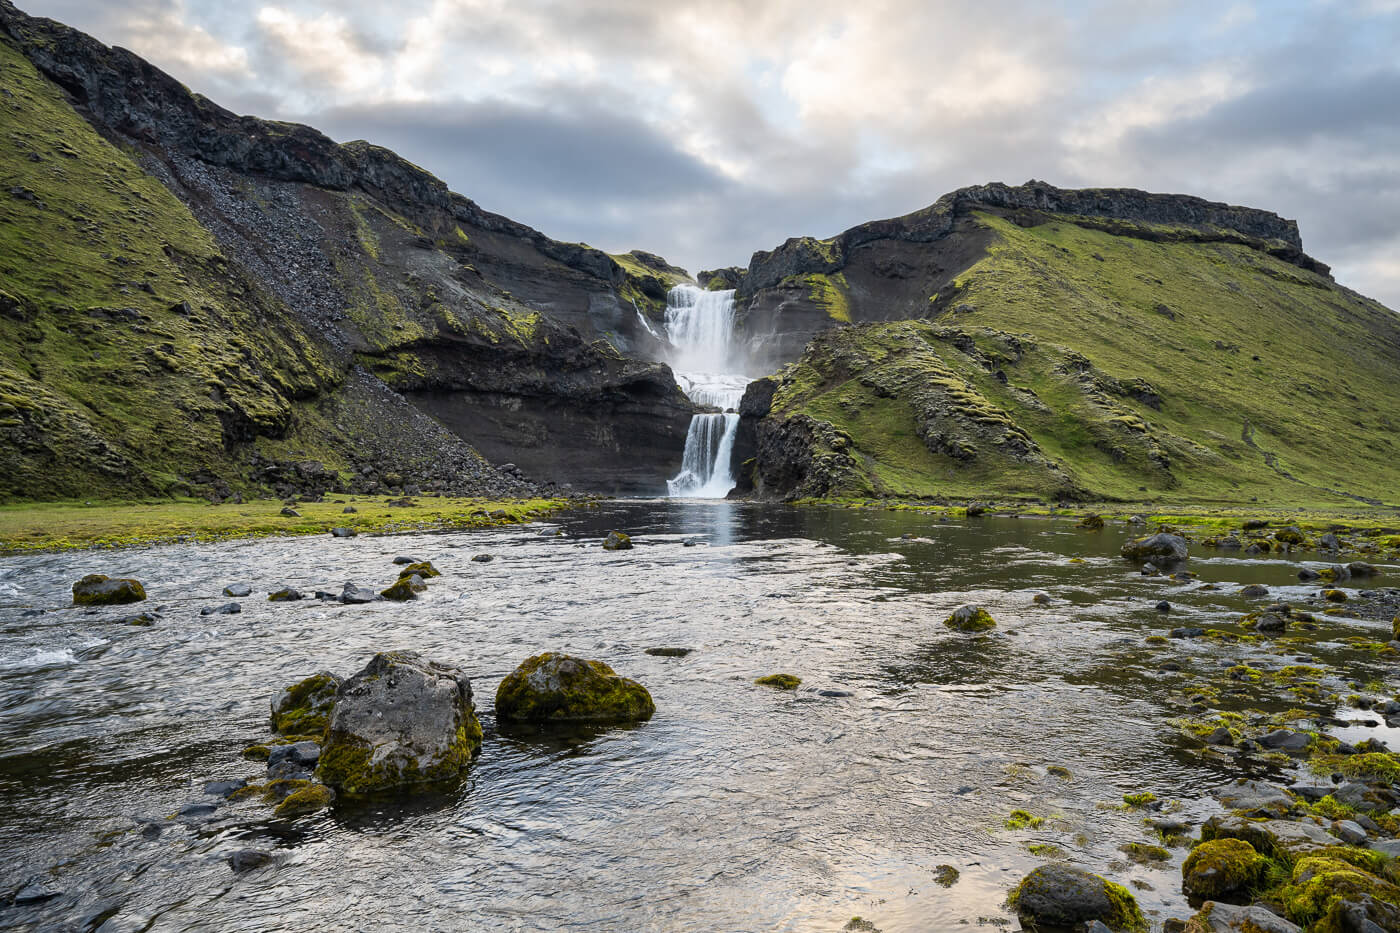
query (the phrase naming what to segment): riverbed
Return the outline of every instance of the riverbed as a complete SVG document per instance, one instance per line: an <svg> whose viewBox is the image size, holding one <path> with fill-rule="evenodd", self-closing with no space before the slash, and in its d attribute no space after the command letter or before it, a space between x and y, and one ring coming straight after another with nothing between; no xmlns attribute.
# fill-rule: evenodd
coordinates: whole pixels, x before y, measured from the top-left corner
<svg viewBox="0 0 1400 933"><path fill-rule="evenodd" d="M1192 548L1193 582L1145 576L1117 555L1132 526L1085 532L1066 519L947 519L921 513L672 500L629 501L563 514L552 522L489 530L378 537L276 539L0 558L0 856L9 898L28 883L48 897L0 910L4 927L122 930L420 929L523 930L838 930L857 914L887 933L1017 923L1002 903L1009 888L1056 846L1060 857L1130 885L1151 922L1190 915L1180 888L1181 849L1155 867L1127 862L1121 844L1156 841L1122 795L1150 790L1187 823L1221 811L1208 792L1241 775L1235 763L1207 755L1171 721L1187 713L1183 676L1243 661L1260 668L1286 663L1268 644L1199 639L1144 642L1176 626L1224 627L1257 603L1237 594L1242 584L1265 583L1273 598L1301 602L1318 591L1295 576L1315 555L1251 558ZM300 820L275 820L266 806L219 804L212 814L178 816L212 779L258 778L263 768L239 753L267 736L268 699L281 687L322 669L349 676L378 651L407 647L468 670L486 735L481 757L460 789L411 800L348 804ZM491 713L496 683L525 658L547 649L603 660L650 688L658 713L642 726L551 736L501 735ZM1327 617L1307 656L1335 667L1334 690L1355 682L1394 693L1396 664L1336 641L1348 633L1386 640L1389 623ZM338 592L347 581L381 589L396 577L395 555L431 560L443 573L415 603L266 602L266 593L285 587ZM137 609L69 609L71 583L88 572L138 577L151 597ZM989 635L959 635L941 622L962 603L984 605L999 624ZM237 582L254 588L237 615L199 615ZM237 875L226 857L249 846L274 852L273 864ZM1373 586L1395 585L1400 567L1381 567L1382 577L1344 584L1355 600ZM803 678L796 692L769 690L752 680L779 671ZM1002 823L1016 807L1047 818L1037 829L1008 830ZM632 534L633 551L603 551L599 541L612 528ZM1394 737L1383 725L1350 725L1347 738ZM111 621L153 608L159 619L147 628ZM644 653L662 645L694 648L680 659ZM937 882L943 864L960 872L951 887Z"/></svg>

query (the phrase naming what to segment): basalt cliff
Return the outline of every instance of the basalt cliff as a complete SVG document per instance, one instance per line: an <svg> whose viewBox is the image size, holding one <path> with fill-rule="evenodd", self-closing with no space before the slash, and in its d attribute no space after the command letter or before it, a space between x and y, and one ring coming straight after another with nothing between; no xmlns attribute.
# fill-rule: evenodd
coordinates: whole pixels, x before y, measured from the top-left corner
<svg viewBox="0 0 1400 933"><path fill-rule="evenodd" d="M194 493L220 495L247 488L523 493L548 482L604 491L656 491L678 464L691 409L638 315L663 308L667 287L685 274L642 252L614 258L584 245L563 243L485 210L393 153L364 142L339 145L312 128L233 115L133 54L49 20L32 18L0 2L0 499Z"/></svg>

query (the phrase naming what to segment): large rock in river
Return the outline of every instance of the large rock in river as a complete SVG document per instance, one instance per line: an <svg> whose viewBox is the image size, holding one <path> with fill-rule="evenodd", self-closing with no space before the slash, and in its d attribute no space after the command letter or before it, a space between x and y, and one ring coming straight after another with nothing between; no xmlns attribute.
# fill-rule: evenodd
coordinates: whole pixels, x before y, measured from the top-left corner
<svg viewBox="0 0 1400 933"><path fill-rule="evenodd" d="M146 594L142 585L139 581L129 578L110 578L104 575L92 574L84 577L72 586L73 600L76 605L92 605L97 606L127 604L146 600Z"/></svg>
<svg viewBox="0 0 1400 933"><path fill-rule="evenodd" d="M283 689L271 700L271 724L273 731L285 735L320 735L328 728L330 713L342 682L340 678L328 672L321 672Z"/></svg>
<svg viewBox="0 0 1400 933"><path fill-rule="evenodd" d="M1125 888L1089 872L1063 864L1053 863L1039 867L1026 876L1008 896L1008 905L1015 909L1023 924L1032 930L1038 927L1076 927L1096 920L1117 931L1137 931L1146 929L1145 921L1132 894Z"/></svg>
<svg viewBox="0 0 1400 933"><path fill-rule="evenodd" d="M655 711L654 703L647 689L636 681L618 676L612 668L603 662L586 660L560 653L548 652L528 659L502 681L496 694L496 711L498 719L531 722L624 722L648 720Z"/></svg>
<svg viewBox="0 0 1400 933"><path fill-rule="evenodd" d="M414 651L378 653L363 670L342 684L337 692L328 732L316 772L317 779L343 793L362 794L440 782L460 777L480 750L482 731L475 713L471 683L461 669L424 659Z"/></svg>
<svg viewBox="0 0 1400 933"><path fill-rule="evenodd" d="M1132 539L1124 543L1121 552L1124 557L1134 560L1143 560L1152 559L1161 565L1163 561L1170 562L1187 560L1190 546L1184 537L1166 532L1160 532L1143 538Z"/></svg>

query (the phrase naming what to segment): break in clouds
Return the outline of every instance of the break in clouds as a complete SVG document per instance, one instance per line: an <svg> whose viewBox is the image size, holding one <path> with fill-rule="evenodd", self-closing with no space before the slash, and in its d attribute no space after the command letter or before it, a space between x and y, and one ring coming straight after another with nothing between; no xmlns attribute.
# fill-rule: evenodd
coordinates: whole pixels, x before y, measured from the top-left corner
<svg viewBox="0 0 1400 933"><path fill-rule="evenodd" d="M1127 186L1186 193L1269 209L1299 221L1308 251L1333 266L1339 281L1400 309L1400 37L1400 0L1221 4L1216 0L1048 5L1026 0L876 0L856 5L818 0L775 0L765 3L628 0L582 4L544 0L434 0L242 3L225 0L30 0L25 6L137 52L231 110L312 124L337 139L368 138L424 166L485 207L567 239L617 251L639 246L691 269L746 263L750 254L798 234L830 235L858 222L911 211L964 184L1039 178L1061 186Z"/></svg>

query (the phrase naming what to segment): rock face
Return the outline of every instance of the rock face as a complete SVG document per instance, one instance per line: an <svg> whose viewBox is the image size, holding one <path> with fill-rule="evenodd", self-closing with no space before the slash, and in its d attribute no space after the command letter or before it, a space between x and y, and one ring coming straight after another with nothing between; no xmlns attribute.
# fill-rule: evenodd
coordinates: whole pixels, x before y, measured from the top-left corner
<svg viewBox="0 0 1400 933"><path fill-rule="evenodd" d="M664 346L642 315L660 318L668 285L686 274L647 253L613 257L583 245L563 243L484 209L388 150L360 141L340 145L311 127L235 116L128 51L110 48L60 23L28 16L0 0L0 42L7 87L24 91L26 104L13 113L24 131L0 149L7 176L35 187L48 208L32 205L8 220L26 242L53 245L21 256L34 277L4 286L15 313L0 315L0 382L10 396L34 400L0 419L0 495L43 497L161 491L179 473L184 490L227 497L230 484L250 483L279 490L384 492L392 476L433 489L485 495L532 494L544 480L603 490L656 492L678 467L692 407L659 357ZM77 342L113 367L86 381L123 387L102 397L102 422L83 413L98 400L84 380L64 380L46 355L74 354ZM48 279L111 266L110 289L89 287L88 308L69 308L39 286ZM283 437L301 425L312 457L297 463L263 461L252 446L257 437ZM113 238L140 243L116 265L74 232L78 214ZM66 325L27 364L3 348L34 345L49 321L83 319L82 334ZM106 421L138 421L157 442L133 448ZM517 463L532 480L493 469L480 455ZM49 169L61 146L73 154L60 184ZM150 419L173 402L198 418ZM320 467L322 462L350 463L347 477Z"/></svg>
<svg viewBox="0 0 1400 933"><path fill-rule="evenodd" d="M421 658L416 652L378 653L361 672L344 682L338 690L315 777L343 794L365 794L451 780L460 777L481 749L482 731L475 714L470 681L460 669Z"/></svg>
<svg viewBox="0 0 1400 933"><path fill-rule="evenodd" d="M1094 874L1063 864L1049 864L1033 870L1008 896L1008 902L1025 924L1055 927L1072 927L1099 920L1113 930L1146 930L1146 924L1132 894L1122 887Z"/></svg>
<svg viewBox="0 0 1400 933"><path fill-rule="evenodd" d="M74 584L72 588L74 604L98 606L128 604L145 600L147 595L140 581L129 578L110 578L104 575L93 574L86 576Z"/></svg>
<svg viewBox="0 0 1400 933"><path fill-rule="evenodd" d="M607 664L558 653L545 653L528 659L501 682L496 695L496 713L499 720L541 723L591 722L604 723L645 721L653 715L655 706L649 692L636 681L621 677Z"/></svg>

